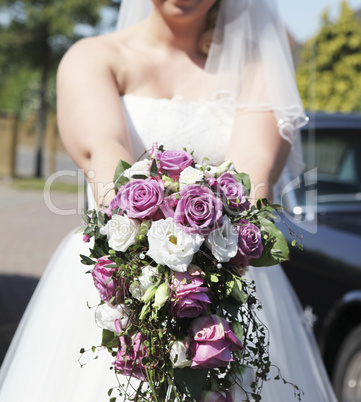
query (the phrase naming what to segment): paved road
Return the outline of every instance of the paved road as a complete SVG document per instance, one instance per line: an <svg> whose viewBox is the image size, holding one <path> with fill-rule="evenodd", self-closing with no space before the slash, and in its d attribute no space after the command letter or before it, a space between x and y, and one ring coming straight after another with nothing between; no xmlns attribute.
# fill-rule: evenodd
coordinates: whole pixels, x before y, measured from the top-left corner
<svg viewBox="0 0 361 402"><path fill-rule="evenodd" d="M78 226L80 221L79 213L83 204L84 200L82 195L50 192L48 199L44 198L43 191L16 190L0 182L0 332L0 364L23 312L40 277L57 246L63 237Z"/></svg>

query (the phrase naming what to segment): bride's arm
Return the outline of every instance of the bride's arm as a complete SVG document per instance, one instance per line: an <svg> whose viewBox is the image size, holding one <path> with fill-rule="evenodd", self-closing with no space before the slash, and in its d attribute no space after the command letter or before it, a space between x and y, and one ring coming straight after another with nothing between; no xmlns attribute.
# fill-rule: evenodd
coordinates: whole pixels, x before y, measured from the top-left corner
<svg viewBox="0 0 361 402"><path fill-rule="evenodd" d="M279 177L283 169L288 157L290 149L290 144L280 136L276 120L273 112L238 112L236 116L231 139L227 155L227 159L232 159L236 167L237 171L248 173L250 177L252 186L251 195L251 199L265 198L272 200L272 189Z"/></svg>
<svg viewBox="0 0 361 402"><path fill-rule="evenodd" d="M127 131L124 114L120 100L118 83L121 77L116 77L111 68L112 51L107 43L98 38L90 38L79 42L72 47L64 57L59 67L57 79L57 111L59 130L65 147L75 162L85 173L92 185L95 198L99 205L111 185L115 168L120 158L132 163L133 159L130 141Z"/></svg>

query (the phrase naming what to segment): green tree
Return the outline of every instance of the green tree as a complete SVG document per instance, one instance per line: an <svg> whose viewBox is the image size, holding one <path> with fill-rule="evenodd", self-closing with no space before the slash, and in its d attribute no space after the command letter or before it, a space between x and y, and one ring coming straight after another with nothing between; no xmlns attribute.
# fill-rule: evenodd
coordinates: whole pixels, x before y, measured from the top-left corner
<svg viewBox="0 0 361 402"><path fill-rule="evenodd" d="M322 15L322 25L317 35L306 43L302 56L303 61L297 71L297 81L301 97L307 109L314 110L352 112L361 111L361 25L360 21L348 5L347 1L344 0L341 5L341 11L339 19L335 22L331 22L327 10Z"/></svg>
<svg viewBox="0 0 361 402"><path fill-rule="evenodd" d="M5 94L11 95L8 107L21 107L29 93L29 83L31 96L35 96L34 90L36 94L38 107L38 121L36 176L41 176L42 168L42 148L48 113L51 105L50 94L54 94L54 77L61 58L67 49L77 40L83 36L79 27L90 26L94 27L99 23L101 7L107 5L115 5L118 1L94 0L0 0L0 13L6 16L0 25L0 89L3 93L0 97L0 102L3 103ZM29 79L26 86L25 81Z"/></svg>

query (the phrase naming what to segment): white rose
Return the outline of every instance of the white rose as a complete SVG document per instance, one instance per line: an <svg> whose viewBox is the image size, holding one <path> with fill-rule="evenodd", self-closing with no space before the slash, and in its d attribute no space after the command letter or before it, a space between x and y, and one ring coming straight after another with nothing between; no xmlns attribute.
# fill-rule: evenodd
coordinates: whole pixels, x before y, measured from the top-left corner
<svg viewBox="0 0 361 402"><path fill-rule="evenodd" d="M135 175L143 175L149 177L150 173L150 163L152 163L148 160L147 159L140 161L136 162L128 169L127 169L123 172L123 176L128 177L126 178L130 179Z"/></svg>
<svg viewBox="0 0 361 402"><path fill-rule="evenodd" d="M230 220L227 216L223 216L223 223L222 227L215 229L209 233L206 240L206 244L216 259L221 262L227 262L237 254L238 246L238 233L235 226L233 226Z"/></svg>
<svg viewBox="0 0 361 402"><path fill-rule="evenodd" d="M95 314L96 323L102 328L116 333L117 332L114 324L115 320L119 319L122 328L126 328L128 321L128 316L129 312L125 306L121 304L117 306L113 306L113 305L106 303L97 307Z"/></svg>
<svg viewBox="0 0 361 402"><path fill-rule="evenodd" d="M142 270L141 276L136 280L130 284L129 290L134 298L140 300L150 286L154 285L156 279L159 275L159 271L156 267L146 266Z"/></svg>
<svg viewBox="0 0 361 402"><path fill-rule="evenodd" d="M148 234L149 250L147 254L159 264L166 265L174 271L185 272L192 260L193 256L199 249L204 240L204 238L198 234L186 233L178 226L174 222L173 218L168 218L153 222Z"/></svg>
<svg viewBox="0 0 361 402"><path fill-rule="evenodd" d="M137 221L129 218L125 215L123 216L117 215L113 215L111 220L109 220L105 226L109 244L110 247L115 250L124 252L132 245L136 243L136 236L138 235L140 228L140 223Z"/></svg>
<svg viewBox="0 0 361 402"><path fill-rule="evenodd" d="M173 364L174 369L175 368L182 368L191 366L191 360L188 360L186 355L187 349L183 341L176 341L172 343L170 350L170 358Z"/></svg>
<svg viewBox="0 0 361 402"><path fill-rule="evenodd" d="M180 189L181 189L187 185L194 184L197 182L201 181L203 179L204 175L201 171L190 166L189 166L181 172L179 179Z"/></svg>

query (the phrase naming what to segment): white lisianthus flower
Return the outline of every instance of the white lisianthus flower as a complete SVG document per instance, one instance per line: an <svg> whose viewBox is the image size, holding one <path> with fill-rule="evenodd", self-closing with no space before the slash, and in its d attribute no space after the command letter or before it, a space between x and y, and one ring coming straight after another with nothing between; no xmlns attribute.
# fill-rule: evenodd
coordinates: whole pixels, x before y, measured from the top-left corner
<svg viewBox="0 0 361 402"><path fill-rule="evenodd" d="M125 214L124 216L118 215L113 215L111 220L108 221L106 225L106 234L108 238L109 246L113 249L117 251L125 252L130 246L136 243L136 236L138 235L140 228L140 223L136 220L128 218Z"/></svg>
<svg viewBox="0 0 361 402"><path fill-rule="evenodd" d="M145 266L142 270L142 274L133 282L129 285L129 290L133 297L139 300L141 300L143 296L149 287L155 284L156 279L159 275L159 270L155 267L149 266Z"/></svg>
<svg viewBox="0 0 361 402"><path fill-rule="evenodd" d="M119 319L122 328L126 327L128 323L128 316L129 312L125 306L121 304L117 306L113 306L113 305L106 303L97 307L95 314L96 323L102 328L116 333L115 323L114 325L115 320Z"/></svg>
<svg viewBox="0 0 361 402"><path fill-rule="evenodd" d="M187 359L186 353L187 349L183 341L176 341L171 344L170 353L170 358L173 364L174 369L175 368L182 368L191 366L192 361Z"/></svg>
<svg viewBox="0 0 361 402"><path fill-rule="evenodd" d="M195 165L196 169L200 169L201 168L203 169L203 173L206 178L211 178L215 177L215 176L217 172L217 167L212 165L197 164Z"/></svg>
<svg viewBox="0 0 361 402"><path fill-rule="evenodd" d="M194 184L200 181L204 178L204 176L203 172L190 166L189 166L181 172L179 179L180 190L187 185Z"/></svg>
<svg viewBox="0 0 361 402"><path fill-rule="evenodd" d="M127 169L123 172L123 176L128 178L129 179L133 179L131 178L135 175L143 175L149 177L150 175L150 165L151 161L146 159L134 163L129 169Z"/></svg>
<svg viewBox="0 0 361 402"><path fill-rule="evenodd" d="M185 272L192 260L193 256L199 249L205 238L198 234L188 233L184 232L181 227L177 226L172 217L153 222L151 227L148 232L149 251L146 253L158 263L158 264L165 265L177 272Z"/></svg>
<svg viewBox="0 0 361 402"><path fill-rule="evenodd" d="M230 220L227 216L223 216L223 223L221 227L215 229L209 233L207 237L206 242L207 247L211 250L214 257L220 262L227 262L237 254L238 246L238 233L236 229L232 224Z"/></svg>

